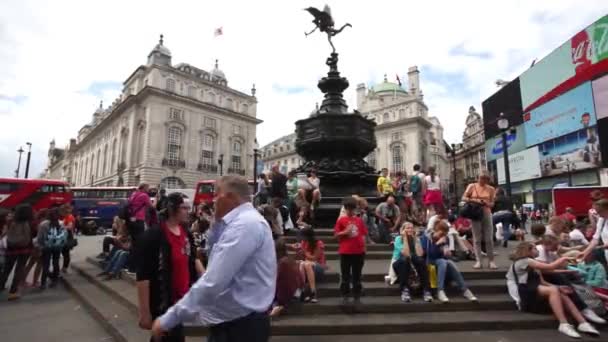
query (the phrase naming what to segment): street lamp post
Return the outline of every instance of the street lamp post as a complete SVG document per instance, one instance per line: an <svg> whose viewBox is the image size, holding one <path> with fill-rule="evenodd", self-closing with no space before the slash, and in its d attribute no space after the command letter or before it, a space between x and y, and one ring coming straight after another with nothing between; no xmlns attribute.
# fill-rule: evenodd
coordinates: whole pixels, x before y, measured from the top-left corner
<svg viewBox="0 0 608 342"><path fill-rule="evenodd" d="M17 168L15 172L15 178L19 178L19 174L20 168L21 158L22 154L24 151L22 147L21 147L16 151L19 153L18 162Z"/></svg>
<svg viewBox="0 0 608 342"><path fill-rule="evenodd" d="M497 122L498 128L502 131L501 135L502 137L502 144L505 174L505 181L506 193L508 197L511 197L511 185L508 154L507 138L507 134L509 127L509 123L508 119L504 115L504 113L500 113L500 116Z"/></svg>
<svg viewBox="0 0 608 342"><path fill-rule="evenodd" d="M568 186L571 187L572 187L572 166L574 166L574 163L570 161L567 158L566 163L568 178Z"/></svg>
<svg viewBox="0 0 608 342"><path fill-rule="evenodd" d="M254 192L257 191L257 185L258 187L257 180L257 165L259 154L259 146L256 139L254 144L253 157L253 176L254 188Z"/></svg>
<svg viewBox="0 0 608 342"><path fill-rule="evenodd" d="M456 154L455 149L456 151L456 146L455 144L451 144L451 151L450 151L452 159L452 165L453 187L453 194L454 200L453 198L456 208L457 213L459 210L459 205L457 189L457 184L456 163Z"/></svg>
<svg viewBox="0 0 608 342"><path fill-rule="evenodd" d="M218 164L220 168L220 177L223 176L223 161L224 155L222 154L219 155Z"/></svg>
<svg viewBox="0 0 608 342"><path fill-rule="evenodd" d="M26 163L25 175L24 178L27 179L29 174L30 161L31 157L31 151L32 143L30 142L26 142L26 145L28 145L28 151Z"/></svg>

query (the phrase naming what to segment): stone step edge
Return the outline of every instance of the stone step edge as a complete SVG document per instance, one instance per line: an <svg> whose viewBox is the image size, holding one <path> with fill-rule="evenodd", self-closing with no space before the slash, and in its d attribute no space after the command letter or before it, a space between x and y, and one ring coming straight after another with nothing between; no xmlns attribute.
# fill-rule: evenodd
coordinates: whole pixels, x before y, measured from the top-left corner
<svg viewBox="0 0 608 342"><path fill-rule="evenodd" d="M540 316L532 320L506 320L466 321L464 316L462 321L452 322L438 321L416 322L408 323L406 317L398 323L375 322L371 320L363 324L352 324L348 322L333 325L323 324L292 325L287 324L288 317L278 318L285 321L279 325L272 325L272 336L338 335L346 335L359 334L380 335L398 333L414 333L437 332L511 330L510 329L526 330L544 328L555 328L557 323L552 316ZM207 331L207 327L189 325L184 327L187 336L203 336ZM415 313L395 313L394 315L404 316ZM318 315L312 319L320 319L323 315ZM454 314L462 314L467 312L454 312Z"/></svg>
<svg viewBox="0 0 608 342"><path fill-rule="evenodd" d="M89 280L79 274L61 278L62 283L70 294L84 307L87 313L93 317L112 338L112 341L119 342L130 342L129 338L123 335L119 328L113 324L111 320L107 319L105 315L98 309L94 303L95 299L99 300L99 298L89 298L85 295L72 283L75 280L71 277L80 277L85 281L89 282ZM120 318L122 320L126 319L132 322L137 329L139 329L137 316L131 316L131 319L127 318L130 315L121 315ZM89 284L100 292L106 293L93 284ZM123 307L128 314L133 314L128 308ZM117 303L117 305L122 305L121 303Z"/></svg>
<svg viewBox="0 0 608 342"><path fill-rule="evenodd" d="M119 303L136 316L139 314L138 305L131 300L121 294L93 274L88 273L85 269L76 263L72 264L72 268L76 270L78 274L93 284L103 292L111 297ZM125 279L125 277L129 277L123 270L119 279L112 281L121 281ZM135 281L133 278L132 281L127 280L126 283L135 286Z"/></svg>

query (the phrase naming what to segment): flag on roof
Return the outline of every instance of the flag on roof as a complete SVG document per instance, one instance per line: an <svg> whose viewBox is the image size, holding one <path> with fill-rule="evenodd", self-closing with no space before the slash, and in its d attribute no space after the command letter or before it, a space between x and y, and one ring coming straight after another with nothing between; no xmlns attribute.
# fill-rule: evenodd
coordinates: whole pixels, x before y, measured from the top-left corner
<svg viewBox="0 0 608 342"><path fill-rule="evenodd" d="M398 84L401 88L402 84L401 81L398 75L396 75L396 79L398 83Z"/></svg>
<svg viewBox="0 0 608 342"><path fill-rule="evenodd" d="M221 35L223 35L223 27L218 27L220 28L216 28L214 32L214 36L217 37Z"/></svg>

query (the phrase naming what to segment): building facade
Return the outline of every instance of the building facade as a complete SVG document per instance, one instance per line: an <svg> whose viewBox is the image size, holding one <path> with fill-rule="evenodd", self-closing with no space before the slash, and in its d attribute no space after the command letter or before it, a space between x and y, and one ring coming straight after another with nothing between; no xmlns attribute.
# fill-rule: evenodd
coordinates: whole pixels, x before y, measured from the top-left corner
<svg viewBox="0 0 608 342"><path fill-rule="evenodd" d="M456 180L456 186L450 187L451 195L457 199L461 197L467 184L474 182L482 171L487 170L486 159L483 119L473 106L470 106L466 121L466 126L463 135L463 139L462 143L452 144L453 153L450 154L449 159L450 168L451 172L450 183L454 183L454 173Z"/></svg>
<svg viewBox="0 0 608 342"><path fill-rule="evenodd" d="M428 108L424 102L419 82L419 72L417 67L410 67L408 74L409 90L405 90L399 83L389 82L385 76L384 81L368 89L364 84L359 84L356 89L358 112L377 123L375 132L377 143L377 148L365 158L368 164L378 170L387 167L392 174L398 171L411 173L415 164L420 164L424 169L434 165L446 186L449 178L449 164L443 140L443 128L437 118L428 116ZM274 141L262 148L262 158L264 162L264 170L269 170L271 166L277 164L283 169L289 170L298 167L304 161L295 152L295 134L290 134Z"/></svg>
<svg viewBox="0 0 608 342"><path fill-rule="evenodd" d="M154 186L169 188L193 188L199 179L214 179L223 174L237 174L253 177L253 152L257 125L262 121L256 118L257 101L254 86L250 95L228 87L227 78L219 68L217 61L213 70L208 72L185 63L171 65L172 54L164 44L162 38L149 54L147 64L139 67L126 79L121 96L105 109L102 103L93 114L91 121L81 128L76 139L72 139L66 149L57 149L54 141L50 144L47 177L66 180L75 186L131 186L144 182Z"/></svg>
<svg viewBox="0 0 608 342"><path fill-rule="evenodd" d="M282 173L286 173L290 170L294 169L302 165L304 161L302 157L297 154L295 148L295 141L296 137L294 133L282 137L262 147L261 151L261 155L263 162L263 171L268 173L273 165L278 165Z"/></svg>

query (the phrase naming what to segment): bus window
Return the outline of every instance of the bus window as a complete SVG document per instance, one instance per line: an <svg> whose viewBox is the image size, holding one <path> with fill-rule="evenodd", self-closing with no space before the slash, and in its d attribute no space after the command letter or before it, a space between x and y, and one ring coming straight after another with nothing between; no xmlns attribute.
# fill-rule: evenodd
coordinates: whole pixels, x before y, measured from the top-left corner
<svg viewBox="0 0 608 342"><path fill-rule="evenodd" d="M51 185L43 184L45 185L41 185L39 189L37 190L38 192L49 193L53 192L53 186Z"/></svg>
<svg viewBox="0 0 608 342"><path fill-rule="evenodd" d="M205 194L213 193L214 191L214 185L212 184L200 184L198 193Z"/></svg>
<svg viewBox="0 0 608 342"><path fill-rule="evenodd" d="M53 192L60 193L66 192L65 191L65 189L63 185L57 185L53 186Z"/></svg>
<svg viewBox="0 0 608 342"><path fill-rule="evenodd" d="M20 188L20 184L5 182L7 183L0 183L0 193L11 193L16 191Z"/></svg>

